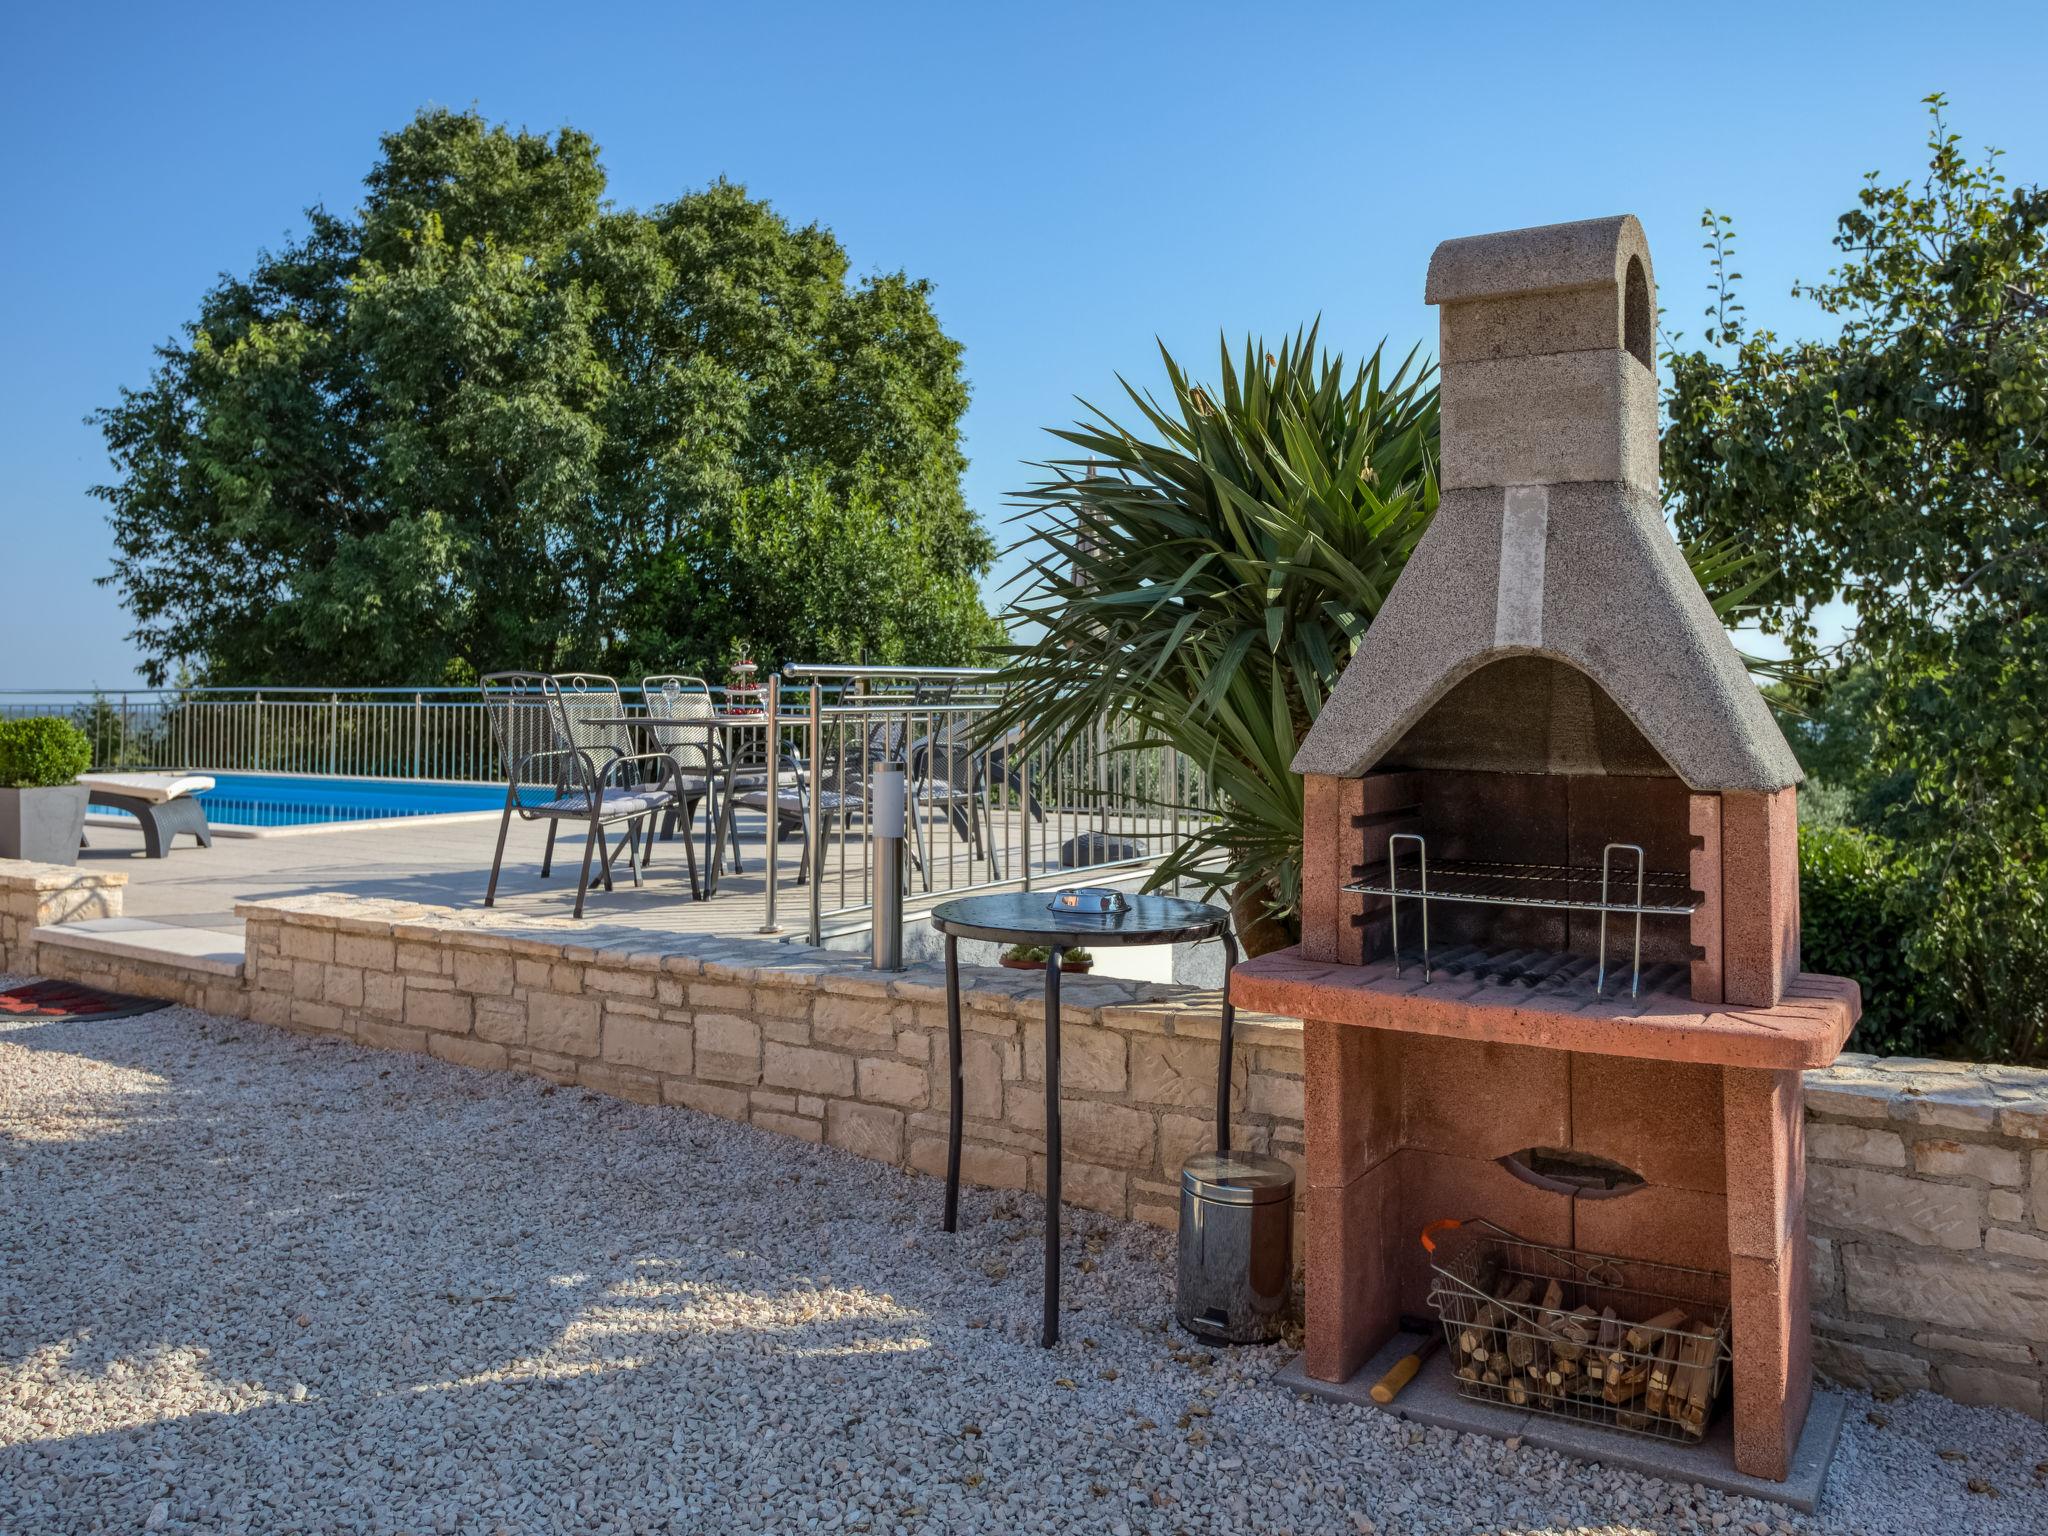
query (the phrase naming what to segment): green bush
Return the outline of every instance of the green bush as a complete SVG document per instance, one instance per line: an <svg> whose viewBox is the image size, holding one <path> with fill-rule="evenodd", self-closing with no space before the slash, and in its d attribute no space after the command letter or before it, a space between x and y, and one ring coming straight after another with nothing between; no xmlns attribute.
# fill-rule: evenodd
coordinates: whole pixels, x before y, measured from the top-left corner
<svg viewBox="0 0 2048 1536"><path fill-rule="evenodd" d="M68 785L91 766L91 745L85 734L69 721L55 717L33 717L0 721L0 786L16 789Z"/></svg>
<svg viewBox="0 0 2048 1536"><path fill-rule="evenodd" d="M1863 990L1864 1014L1849 1043L1849 1049L1887 1055L1948 1055L1961 1049L1955 994L1913 961L1917 924L1898 908L1900 882L1885 841L1846 827L1825 828L1808 825L1800 830L1802 963L1807 970L1855 978Z"/></svg>

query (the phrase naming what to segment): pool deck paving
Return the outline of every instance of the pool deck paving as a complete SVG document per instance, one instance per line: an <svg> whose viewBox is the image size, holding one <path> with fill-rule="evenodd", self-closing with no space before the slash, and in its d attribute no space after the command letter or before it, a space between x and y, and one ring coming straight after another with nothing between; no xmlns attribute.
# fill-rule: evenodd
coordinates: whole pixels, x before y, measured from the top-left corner
<svg viewBox="0 0 2048 1536"><path fill-rule="evenodd" d="M347 894L461 909L481 908L498 830L498 816L487 814L317 829L276 829L257 836L218 831L209 849L179 837L166 858L145 858L139 827L94 822L78 864L83 869L117 871L128 877L121 918L65 925L69 941L143 958L192 960L239 969L242 923L236 904L314 894ZM734 872L729 857L715 894L692 900L680 840L659 842L642 886L635 888L619 855L610 893L594 883L586 901L585 919L661 933L805 938L810 888L796 883L803 849L796 837L785 837L779 846L776 922L769 926L764 829L759 815L739 819L742 870ZM510 830L495 906L509 915L567 919L571 917L584 840L564 830L557 843L552 876L539 874L545 826L515 822ZM939 818L929 834L935 891L914 887L905 907L910 920L952 889L987 878L987 866ZM823 905L827 912L862 901L862 827L826 841ZM1032 833L1033 879L1049 887L1075 876L1058 868L1041 826ZM1014 873L1023 838L1012 816L996 816L998 846L1006 849L1004 868ZM701 878L705 857L701 820L695 844Z"/></svg>
<svg viewBox="0 0 2048 1536"><path fill-rule="evenodd" d="M128 876L124 914L184 928L241 929L236 903L319 893L340 893L457 907L482 905L499 824L488 815L474 818L423 818L423 824L299 831L256 837L216 836L212 848L199 848L181 838L165 859L146 859L139 830L94 825L80 867L117 870ZM724 872L714 897L691 901L680 841L657 844L653 868L635 890L620 859L609 894L594 884L585 911L666 932L760 932L767 914L760 828L742 828L743 873ZM542 881L538 868L546 831L538 825L514 825L509 835L496 905L515 914L568 917L573 907L583 839L564 835L558 842L552 876ZM803 925L805 891L793 883L802 850L793 840L784 840L781 851L780 926Z"/></svg>

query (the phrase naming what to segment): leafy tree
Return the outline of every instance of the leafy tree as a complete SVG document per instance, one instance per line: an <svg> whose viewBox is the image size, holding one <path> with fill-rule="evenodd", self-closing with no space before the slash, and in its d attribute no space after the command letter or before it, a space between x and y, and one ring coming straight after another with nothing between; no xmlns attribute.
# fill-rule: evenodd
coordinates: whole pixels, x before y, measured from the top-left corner
<svg viewBox="0 0 2048 1536"><path fill-rule="evenodd" d="M644 213L609 206L596 144L573 129L537 136L436 109L386 138L352 216L311 209L303 237L208 292L182 339L161 346L152 380L97 414L117 471L105 487L118 554L110 577L132 611L152 682L187 663L204 683L430 683L506 666L593 667L620 672L716 667L742 635L771 655L963 663L1000 634L975 594L994 547L962 499L960 351L931 314L928 285L897 272L848 283L848 256L822 227L798 227L724 181ZM847 603L848 563L828 536L835 520L859 529L858 608Z"/></svg>
<svg viewBox="0 0 2048 1536"><path fill-rule="evenodd" d="M1799 286L1835 334L1798 343L1747 327L1735 305L1727 221L1709 212L1719 279L1705 348L1671 353L1663 475L1682 532L1750 540L1772 568L1755 597L1803 661L1854 665L1867 692L1868 756L1854 788L1865 824L1889 843L1894 899L1912 919L1914 958L1924 972L1949 977L1970 1044L1987 1053L2029 1056L2048 1049L2048 582L2048 292L2042 281L2048 190L2007 184L1994 151L1974 162L1946 126L1933 96L1929 172L1919 183L1888 184L1873 172L1834 236L1843 261L1826 282ZM1841 594L1858 616L1839 657L1821 652L1812 620L1816 609Z"/></svg>

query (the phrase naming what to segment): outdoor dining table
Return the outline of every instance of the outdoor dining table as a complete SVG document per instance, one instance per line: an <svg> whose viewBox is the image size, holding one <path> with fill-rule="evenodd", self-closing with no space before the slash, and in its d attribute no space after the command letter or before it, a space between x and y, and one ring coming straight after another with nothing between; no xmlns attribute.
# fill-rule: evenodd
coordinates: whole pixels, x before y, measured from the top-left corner
<svg viewBox="0 0 2048 1536"><path fill-rule="evenodd" d="M1216 1104L1217 1152L1229 1150L1229 1103L1233 1050L1234 1009L1229 997L1229 979L1238 957L1228 911L1217 906L1150 894L1128 895L1126 910L1111 913L1055 907L1053 893L1042 891L972 896L942 903L931 911L932 926L945 937L946 1002L950 1092L944 1232L957 1231L964 1102L958 942L961 938L1048 948L1044 988L1044 1076L1046 1144L1046 1209L1041 1344L1049 1349L1058 1339L1061 1239L1060 989L1062 956L1066 950L1087 946L1122 947L1220 939L1225 947Z"/></svg>

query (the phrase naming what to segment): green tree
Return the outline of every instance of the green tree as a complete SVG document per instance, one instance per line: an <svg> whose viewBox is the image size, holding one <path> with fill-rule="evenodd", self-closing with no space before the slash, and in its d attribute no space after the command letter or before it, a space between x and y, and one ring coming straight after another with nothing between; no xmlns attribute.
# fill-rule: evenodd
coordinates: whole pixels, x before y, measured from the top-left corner
<svg viewBox="0 0 2048 1536"><path fill-rule="evenodd" d="M1995 151L1974 162L1945 125L1935 96L1926 178L1892 185L1873 172L1834 236L1844 261L1826 281L1794 289L1817 306L1831 337L1794 343L1746 326L1735 303L1725 218L1706 215L1719 270L1706 347L1670 353L1663 478L1682 532L1750 540L1771 568L1755 599L1803 661L1856 667L1851 689L1867 693L1867 757L1851 789L1866 827L1886 839L1897 910L1910 916L1916 962L1952 985L1969 1044L1988 1054L2030 1056L2048 1049L2048 379L2048 288L2043 288L2048 191L2006 183ZM1839 656L1822 652L1812 622L1818 607L1843 595L1857 616Z"/></svg>
<svg viewBox="0 0 2048 1536"><path fill-rule="evenodd" d="M826 229L796 226L724 181L645 213L611 207L596 144L573 129L537 136L437 109L387 137L353 215L310 210L305 235L208 292L182 338L161 346L152 380L96 414L117 473L95 492L109 504L118 554L110 577L133 613L152 682L185 665L203 683L430 683L512 665L616 670L715 669L743 634L770 656L966 663L1000 633L976 595L994 547L962 498L959 424L969 399L957 345L937 325L927 284L895 272L848 283L849 258ZM862 539L857 608L847 603L848 562L826 534L838 520Z"/></svg>

